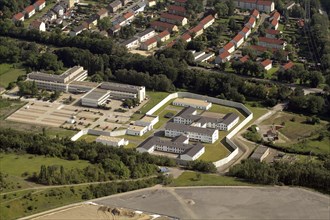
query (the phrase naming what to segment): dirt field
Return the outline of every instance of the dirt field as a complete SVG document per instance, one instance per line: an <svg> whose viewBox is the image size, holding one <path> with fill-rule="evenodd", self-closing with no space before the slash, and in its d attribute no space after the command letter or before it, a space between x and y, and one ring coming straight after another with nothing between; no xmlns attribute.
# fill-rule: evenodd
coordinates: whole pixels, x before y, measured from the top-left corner
<svg viewBox="0 0 330 220"><path fill-rule="evenodd" d="M170 188L152 189L112 196L104 199L99 200L95 203L109 205L147 211L177 217L183 219L329 219L329 198L328 196L298 188L278 187L209 187L191 188L188 187L184 188Z"/></svg>
<svg viewBox="0 0 330 220"><path fill-rule="evenodd" d="M33 219L45 220L49 220L53 219L60 220L60 219L65 220L72 220L77 219L81 220L102 219L106 219L113 220L111 219L122 220L152 220L150 219L159 220L170 220L170 218L163 216L144 213L121 208L116 208L114 209L110 207L88 204L83 204L85 205L80 205L49 214L39 217Z"/></svg>

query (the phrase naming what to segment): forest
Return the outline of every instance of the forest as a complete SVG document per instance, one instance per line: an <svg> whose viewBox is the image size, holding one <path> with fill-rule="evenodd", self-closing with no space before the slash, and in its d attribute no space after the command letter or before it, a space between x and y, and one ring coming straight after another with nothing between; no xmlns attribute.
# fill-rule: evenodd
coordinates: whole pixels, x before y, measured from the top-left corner
<svg viewBox="0 0 330 220"><path fill-rule="evenodd" d="M328 155L322 162L297 162L293 163L283 162L276 162L272 164L268 164L263 162L258 162L254 160L250 159L246 159L240 164L238 164L230 168L229 175L245 179L251 182L261 184L299 186L307 187L315 189L330 194L330 187L329 183L330 179L330 159Z"/></svg>

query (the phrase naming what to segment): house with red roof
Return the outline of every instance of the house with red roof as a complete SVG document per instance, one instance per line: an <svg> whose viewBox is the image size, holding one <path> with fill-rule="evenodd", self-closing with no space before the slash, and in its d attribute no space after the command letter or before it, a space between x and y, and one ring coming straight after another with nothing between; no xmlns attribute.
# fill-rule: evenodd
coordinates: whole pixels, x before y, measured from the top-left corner
<svg viewBox="0 0 330 220"><path fill-rule="evenodd" d="M292 68L294 65L295 64L291 61L289 61L289 62L285 64L282 66L280 67L284 70L287 70Z"/></svg>
<svg viewBox="0 0 330 220"><path fill-rule="evenodd" d="M228 51L229 53L233 53L235 50L235 44L232 42L228 42L230 43L227 43L224 47L219 50L219 54L223 52L224 51Z"/></svg>
<svg viewBox="0 0 330 220"><path fill-rule="evenodd" d="M156 21L154 21L150 23L151 27L158 31L162 31L167 30L170 32L178 32L179 29L178 28L175 24L165 23L167 22Z"/></svg>
<svg viewBox="0 0 330 220"><path fill-rule="evenodd" d="M187 14L186 9L184 7L176 5L171 5L169 6L168 7L168 12L171 14L173 14L181 16L186 16Z"/></svg>
<svg viewBox="0 0 330 220"><path fill-rule="evenodd" d="M271 12L275 10L275 4L273 1L269 0L233 0L235 6L238 8L251 10L256 9L260 11L267 12L267 13Z"/></svg>
<svg viewBox="0 0 330 220"><path fill-rule="evenodd" d="M191 35L188 33L186 33L182 35L181 38L183 41L187 43L191 41L192 39Z"/></svg>
<svg viewBox="0 0 330 220"><path fill-rule="evenodd" d="M124 20L125 18L125 23L128 24L134 20L135 16L135 14L133 12L129 11L123 15Z"/></svg>
<svg viewBox="0 0 330 220"><path fill-rule="evenodd" d="M46 26L44 22L37 20L35 20L29 25L29 29L33 29L41 31L44 31L42 32L46 31Z"/></svg>
<svg viewBox="0 0 330 220"><path fill-rule="evenodd" d="M148 51L152 49L157 47L157 41L156 37L153 37L141 43L140 49Z"/></svg>
<svg viewBox="0 0 330 220"><path fill-rule="evenodd" d="M244 63L249 60L250 57L247 55L246 55L239 59L240 62Z"/></svg>
<svg viewBox="0 0 330 220"><path fill-rule="evenodd" d="M170 32L168 30L164 30L164 31L157 35L156 37L158 42L164 42L170 39Z"/></svg>
<svg viewBox="0 0 330 220"><path fill-rule="evenodd" d="M267 39L268 38L278 38L281 33L281 31L272 29L266 29L265 31Z"/></svg>
<svg viewBox="0 0 330 220"><path fill-rule="evenodd" d="M34 6L36 11L41 11L46 5L46 1L44 0L40 0L36 1L33 5Z"/></svg>
<svg viewBox="0 0 330 220"><path fill-rule="evenodd" d="M26 7L23 12L24 13L26 18L28 18L32 17L35 13L35 9L33 5L30 5Z"/></svg>
<svg viewBox="0 0 330 220"><path fill-rule="evenodd" d="M120 31L121 27L119 24L115 24L117 25L112 26L109 31L109 34L113 36L114 36Z"/></svg>
<svg viewBox="0 0 330 220"><path fill-rule="evenodd" d="M14 22L20 21L24 21L24 14L20 12L16 14L15 14L12 19L13 19Z"/></svg>
<svg viewBox="0 0 330 220"><path fill-rule="evenodd" d="M160 16L160 21L169 23L178 25L182 25L183 26L187 24L188 22L187 18L185 17L172 14L166 13L162 13Z"/></svg>
<svg viewBox="0 0 330 220"><path fill-rule="evenodd" d="M276 30L278 29L279 25L279 21L275 19L270 22L270 23L273 29Z"/></svg>
<svg viewBox="0 0 330 220"><path fill-rule="evenodd" d="M236 49L238 48L243 44L244 40L244 35L243 35L239 33L240 34L238 34L230 41L233 43L234 43Z"/></svg>
<svg viewBox="0 0 330 220"><path fill-rule="evenodd" d="M200 22L200 24L202 24L204 29L208 28L210 26L215 22L215 19L213 15L208 15L207 17L203 18Z"/></svg>
<svg viewBox="0 0 330 220"><path fill-rule="evenodd" d="M246 26L241 30L240 34L244 36L244 40L245 38L246 40L251 33L251 29L248 27Z"/></svg>
<svg viewBox="0 0 330 220"><path fill-rule="evenodd" d="M226 50L225 50L219 54L215 59L215 63L217 64L224 63L230 61L231 57L231 54Z"/></svg>
<svg viewBox="0 0 330 220"><path fill-rule="evenodd" d="M267 71L270 70L272 67L272 61L269 59L267 59L263 61L259 64Z"/></svg>
<svg viewBox="0 0 330 220"><path fill-rule="evenodd" d="M269 38L265 37L259 37L258 40L258 45L261 46L269 48L279 49L284 50L287 43L285 41L278 39Z"/></svg>
<svg viewBox="0 0 330 220"><path fill-rule="evenodd" d="M202 25L198 24L200 25L198 25L193 28L189 30L190 35L193 35L193 38L197 37L201 35L202 35L204 30Z"/></svg>
<svg viewBox="0 0 330 220"><path fill-rule="evenodd" d="M260 14L258 10L257 9L253 9L250 14L252 16L256 19L259 19L260 18Z"/></svg>
<svg viewBox="0 0 330 220"><path fill-rule="evenodd" d="M252 16L251 16L248 21L245 25L246 26L251 29L253 29L256 25L256 19Z"/></svg>
<svg viewBox="0 0 330 220"><path fill-rule="evenodd" d="M187 0L174 0L174 3L175 5L184 7L186 4Z"/></svg>

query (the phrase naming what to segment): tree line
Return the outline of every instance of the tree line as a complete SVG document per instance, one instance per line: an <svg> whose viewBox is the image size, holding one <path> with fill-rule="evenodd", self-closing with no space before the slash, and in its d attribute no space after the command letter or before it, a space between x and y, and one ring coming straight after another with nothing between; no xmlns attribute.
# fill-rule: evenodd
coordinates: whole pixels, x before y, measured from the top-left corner
<svg viewBox="0 0 330 220"><path fill-rule="evenodd" d="M274 162L273 164L269 164L262 162L258 162L254 160L250 159L245 160L240 164L238 164L230 168L229 175L245 179L251 182L259 184L282 185L300 186L312 188L318 190L325 192L329 194L330 192L330 187L329 183L330 179L330 161L329 157L324 161L319 163L315 162L298 162L294 163L282 162Z"/></svg>

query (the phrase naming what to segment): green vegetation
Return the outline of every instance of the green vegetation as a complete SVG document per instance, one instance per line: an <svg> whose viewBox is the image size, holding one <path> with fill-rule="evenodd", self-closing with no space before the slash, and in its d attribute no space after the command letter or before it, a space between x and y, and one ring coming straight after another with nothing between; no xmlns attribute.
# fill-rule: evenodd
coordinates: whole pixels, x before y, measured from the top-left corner
<svg viewBox="0 0 330 220"><path fill-rule="evenodd" d="M4 64L0 64L0 86L7 88L7 87L11 82L15 82L19 76L21 76L25 75L25 71L24 69L15 67L15 64L10 64L2 63Z"/></svg>
<svg viewBox="0 0 330 220"><path fill-rule="evenodd" d="M177 113L177 111L168 110L164 109L159 115L158 113L159 118L159 122L154 126L154 129L157 129L161 127L171 119L165 117L166 114L171 114L176 115Z"/></svg>
<svg viewBox="0 0 330 220"><path fill-rule="evenodd" d="M215 174L207 174L192 172L183 172L178 178L173 180L172 184L169 185L172 186L178 187L183 186L241 186L252 185L248 183L233 177L223 176L222 176Z"/></svg>
<svg viewBox="0 0 330 220"><path fill-rule="evenodd" d="M207 144L203 143L203 144L205 147L205 153L198 159L201 160L213 162L217 161L224 158L230 154L230 151L226 148L224 144L226 144L223 139L227 133L226 131L226 134L224 134L225 132L220 131L219 134L219 140L212 144Z"/></svg>
<svg viewBox="0 0 330 220"><path fill-rule="evenodd" d="M79 138L79 140L83 140L87 142L88 143L95 142L98 136L87 134L88 135L83 135L83 136Z"/></svg>
<svg viewBox="0 0 330 220"><path fill-rule="evenodd" d="M233 112L238 114L240 116L240 120L243 120L245 117L238 109L234 108L221 105L216 104L212 104L212 107L207 111L223 114L233 113Z"/></svg>
<svg viewBox="0 0 330 220"><path fill-rule="evenodd" d="M37 12L36 10L36 12L31 18L27 19L24 20L24 26L28 28L31 23L35 20L39 19L40 18L44 15L44 13L50 10L55 4L55 2L53 1L47 1L46 4L45 8L43 8L41 12Z"/></svg>
<svg viewBox="0 0 330 220"><path fill-rule="evenodd" d="M22 102L18 100L10 100L4 99L0 97L0 120L3 120L10 115L26 104L26 102ZM3 126L2 122L1 121L1 126Z"/></svg>

